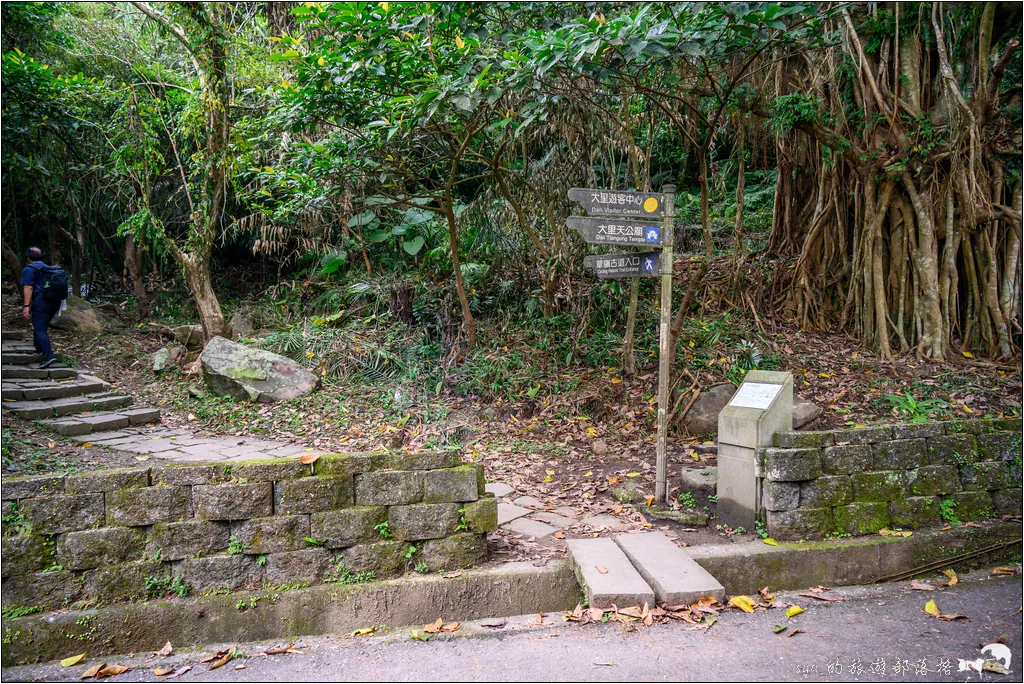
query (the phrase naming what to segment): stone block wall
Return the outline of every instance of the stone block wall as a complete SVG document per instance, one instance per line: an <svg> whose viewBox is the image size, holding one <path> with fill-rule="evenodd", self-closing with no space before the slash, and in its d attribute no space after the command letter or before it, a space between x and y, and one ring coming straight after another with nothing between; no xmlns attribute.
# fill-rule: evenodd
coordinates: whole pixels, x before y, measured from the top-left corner
<svg viewBox="0 0 1024 684"><path fill-rule="evenodd" d="M333 582L344 583L395 576L419 566L434 571L469 567L487 556L486 533L497 528L497 501L485 492L481 465L461 463L457 453L326 454L307 466L296 458L100 471L64 476L10 477L2 478L2 604L44 610L85 603L143 599L159 596L196 594Z"/></svg>
<svg viewBox="0 0 1024 684"><path fill-rule="evenodd" d="M909 530L970 522L1005 515L1022 516L1022 419L1018 419L987 419L875 426L863 428L812 432L776 432L773 447L758 450L757 465L768 535L779 540L809 539L833 535L861 535L877 533L882 528Z"/></svg>

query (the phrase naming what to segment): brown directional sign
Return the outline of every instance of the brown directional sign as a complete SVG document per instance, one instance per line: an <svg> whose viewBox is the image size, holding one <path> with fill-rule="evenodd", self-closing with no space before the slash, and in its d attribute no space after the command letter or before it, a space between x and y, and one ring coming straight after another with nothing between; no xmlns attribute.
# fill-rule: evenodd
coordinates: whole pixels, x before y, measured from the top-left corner
<svg viewBox="0 0 1024 684"><path fill-rule="evenodd" d="M661 247L661 221L641 221L634 219L624 219L570 216L567 220L568 227L579 232L582 238L589 244L606 244L632 246Z"/></svg>
<svg viewBox="0 0 1024 684"><path fill-rule="evenodd" d="M636 252L630 253L586 256L584 262L585 266L595 269L598 277L602 279L614 279L632 277L656 277L660 275L660 252Z"/></svg>
<svg viewBox="0 0 1024 684"><path fill-rule="evenodd" d="M568 193L569 199L581 204L590 215L631 216L649 218L661 218L664 214L663 208L665 199L663 193L637 192L594 189L576 188L571 188Z"/></svg>

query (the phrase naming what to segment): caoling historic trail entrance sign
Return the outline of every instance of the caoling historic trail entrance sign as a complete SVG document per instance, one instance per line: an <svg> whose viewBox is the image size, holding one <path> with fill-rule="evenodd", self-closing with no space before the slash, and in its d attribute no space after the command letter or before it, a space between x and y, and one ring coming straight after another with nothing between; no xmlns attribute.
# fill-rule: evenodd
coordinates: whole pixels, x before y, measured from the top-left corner
<svg viewBox="0 0 1024 684"><path fill-rule="evenodd" d="M655 505L665 505L667 493L667 413L669 409L669 379L671 365L670 330L673 247L674 185L666 185L662 193L639 192L575 188L569 190L567 197L583 206L589 216L572 216L567 219L567 227L577 231L588 244L654 248L660 251L632 252L586 256L584 265L595 269L597 276L603 280L633 277L661 277L661 284L656 482Z"/></svg>

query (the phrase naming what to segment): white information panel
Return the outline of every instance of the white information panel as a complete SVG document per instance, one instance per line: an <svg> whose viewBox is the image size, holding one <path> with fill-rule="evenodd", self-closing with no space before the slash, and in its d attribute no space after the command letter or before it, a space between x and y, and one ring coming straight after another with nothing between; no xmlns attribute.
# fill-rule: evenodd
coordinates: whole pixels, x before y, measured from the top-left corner
<svg viewBox="0 0 1024 684"><path fill-rule="evenodd" d="M761 409L767 409L783 387L778 384L752 383L743 383L728 404L734 406Z"/></svg>

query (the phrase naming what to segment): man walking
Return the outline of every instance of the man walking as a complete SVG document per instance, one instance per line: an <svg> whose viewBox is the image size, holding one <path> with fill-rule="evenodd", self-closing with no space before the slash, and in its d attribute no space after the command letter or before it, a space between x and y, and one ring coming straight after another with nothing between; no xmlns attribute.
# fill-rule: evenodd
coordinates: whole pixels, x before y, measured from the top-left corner
<svg viewBox="0 0 1024 684"><path fill-rule="evenodd" d="M47 368L56 361L48 334L48 328L51 321L60 309L62 300L67 297L68 291L66 274L60 266L45 264L41 248L33 246L27 250L26 256L29 263L23 270L20 283L23 287L23 301L22 314L25 319L32 321L34 346L42 358L39 368Z"/></svg>

